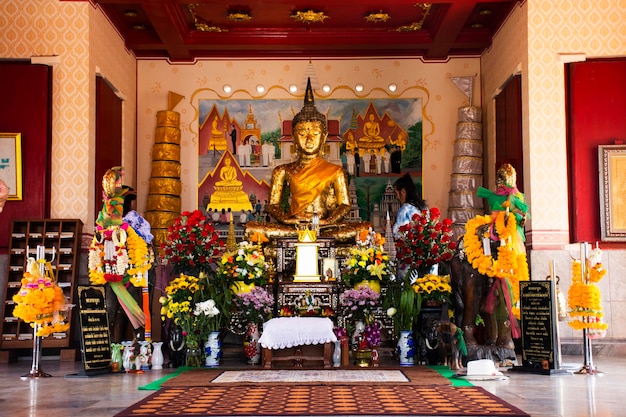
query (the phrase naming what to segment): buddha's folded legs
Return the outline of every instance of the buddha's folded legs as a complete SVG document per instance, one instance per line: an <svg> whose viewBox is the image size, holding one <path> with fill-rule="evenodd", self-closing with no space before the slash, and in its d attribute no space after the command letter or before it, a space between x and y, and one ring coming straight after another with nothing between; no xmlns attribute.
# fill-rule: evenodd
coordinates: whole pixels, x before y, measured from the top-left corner
<svg viewBox="0 0 626 417"><path fill-rule="evenodd" d="M345 222L321 227L318 236L321 237L332 237L339 242L349 242L354 241L356 236L361 230L371 228L370 222L357 221L359 222ZM269 222L257 222L255 221L246 223L245 236L248 238L256 233L262 234L271 239L287 237L297 237L297 230L295 226Z"/></svg>

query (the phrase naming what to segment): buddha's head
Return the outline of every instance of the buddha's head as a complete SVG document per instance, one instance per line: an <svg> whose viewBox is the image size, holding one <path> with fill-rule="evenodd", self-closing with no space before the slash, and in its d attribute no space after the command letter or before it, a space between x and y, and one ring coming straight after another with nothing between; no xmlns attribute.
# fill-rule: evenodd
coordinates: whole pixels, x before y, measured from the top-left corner
<svg viewBox="0 0 626 417"><path fill-rule="evenodd" d="M326 117L316 109L310 79L308 80L304 100L304 105L300 112L295 115L292 121L292 135L293 141L300 153L311 155L318 154L326 140L328 134Z"/></svg>

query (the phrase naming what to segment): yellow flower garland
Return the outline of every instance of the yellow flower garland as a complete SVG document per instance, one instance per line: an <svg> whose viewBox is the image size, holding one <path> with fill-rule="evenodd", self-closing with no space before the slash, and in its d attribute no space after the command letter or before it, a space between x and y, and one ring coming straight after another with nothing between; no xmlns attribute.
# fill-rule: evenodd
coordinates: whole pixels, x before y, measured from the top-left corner
<svg viewBox="0 0 626 417"><path fill-rule="evenodd" d="M519 281L529 280L529 274L526 254L516 251L514 243L517 231L515 216L511 214L507 216L505 211L500 211L495 215L495 220L489 215L477 216L466 223L466 232L463 238L464 248L468 261L480 274L495 278L507 280L510 288L512 304L512 310L515 316L519 318ZM489 238L489 229L480 236L477 229L491 224L493 222L501 244L497 249L498 255L497 260L491 255L484 254L482 238Z"/></svg>
<svg viewBox="0 0 626 417"><path fill-rule="evenodd" d="M580 260L576 260L572 262L572 284L568 292L568 305L570 309L569 314L572 320L568 324L573 328L577 330L588 329L591 333L591 335L602 336L608 327L607 323L602 322L603 315L603 309L601 303L601 294L599 289L594 283L599 281L606 273L601 264L597 264L587 270L588 283L584 283L582 275L582 268Z"/></svg>
<svg viewBox="0 0 626 417"><path fill-rule="evenodd" d="M46 336L55 333L67 332L70 326L65 320L67 311L71 307L62 290L53 279L54 276L51 269L50 263L46 262L45 275L40 274L39 264L46 261L36 261L30 257L28 264L28 271L24 273L20 290L12 298L16 305L12 314L33 326L39 325L36 336Z"/></svg>
<svg viewBox="0 0 626 417"><path fill-rule="evenodd" d="M130 282L137 287L142 287L147 285L147 275L152 263L150 252L146 243L136 232L132 227L128 226L126 230L127 237L125 242L117 241L116 244L122 249L117 252L118 256L127 256L128 260L124 260L120 263L128 266L123 273L130 277ZM89 256L89 274L90 282L95 285L103 285L107 283L104 270L104 242L99 240L95 235L90 245Z"/></svg>
<svg viewBox="0 0 626 417"><path fill-rule="evenodd" d="M132 276L131 281L132 284L138 287L142 287L147 286L147 275L148 271L151 267L151 258L148 247L144 240L140 237L132 227L129 227L127 231L128 235L127 242L127 246L129 261L129 267L126 272L127 274Z"/></svg>

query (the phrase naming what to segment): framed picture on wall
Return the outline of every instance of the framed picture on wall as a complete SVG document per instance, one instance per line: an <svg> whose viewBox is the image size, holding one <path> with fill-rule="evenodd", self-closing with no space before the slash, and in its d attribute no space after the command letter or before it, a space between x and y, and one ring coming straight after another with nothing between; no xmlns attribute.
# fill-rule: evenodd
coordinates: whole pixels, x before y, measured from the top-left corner
<svg viewBox="0 0 626 417"><path fill-rule="evenodd" d="M600 179L601 231L602 240L607 241L626 241L626 145L600 145L598 151L599 157Z"/></svg>
<svg viewBox="0 0 626 417"><path fill-rule="evenodd" d="M9 189L8 200L22 200L22 167L21 144L21 133L0 133L0 177L7 185Z"/></svg>

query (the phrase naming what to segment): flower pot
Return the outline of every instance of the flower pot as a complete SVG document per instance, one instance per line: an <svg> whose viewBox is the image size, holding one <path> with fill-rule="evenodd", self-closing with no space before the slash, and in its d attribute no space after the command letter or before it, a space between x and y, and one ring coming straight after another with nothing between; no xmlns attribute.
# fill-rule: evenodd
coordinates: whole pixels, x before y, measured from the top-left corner
<svg viewBox="0 0 626 417"><path fill-rule="evenodd" d="M414 365L415 359L415 347L413 338L413 334L411 330L401 330L399 339L397 344L397 348L399 356L400 364L402 366L410 366Z"/></svg>
<svg viewBox="0 0 626 417"><path fill-rule="evenodd" d="M205 351L205 366L210 367L215 367L219 366L222 354L222 346L220 338L220 332L214 331L208 335L208 339L205 343L204 347Z"/></svg>
<svg viewBox="0 0 626 417"><path fill-rule="evenodd" d="M380 281L376 280L364 280L354 285L354 289L358 289L359 287L364 286L369 287L371 290L380 294L381 290L381 288Z"/></svg>
<svg viewBox="0 0 626 417"><path fill-rule="evenodd" d="M369 367L371 363L372 357L372 350L370 349L359 349L354 351L353 353L355 364L360 367Z"/></svg>
<svg viewBox="0 0 626 417"><path fill-rule="evenodd" d="M442 306L442 302L438 300L432 299L426 299L428 300L424 300L422 305L425 307L435 308L439 308Z"/></svg>
<svg viewBox="0 0 626 417"><path fill-rule="evenodd" d="M249 293L254 287L255 289L255 283L247 284L243 281L234 281L230 288L233 293L238 294Z"/></svg>

